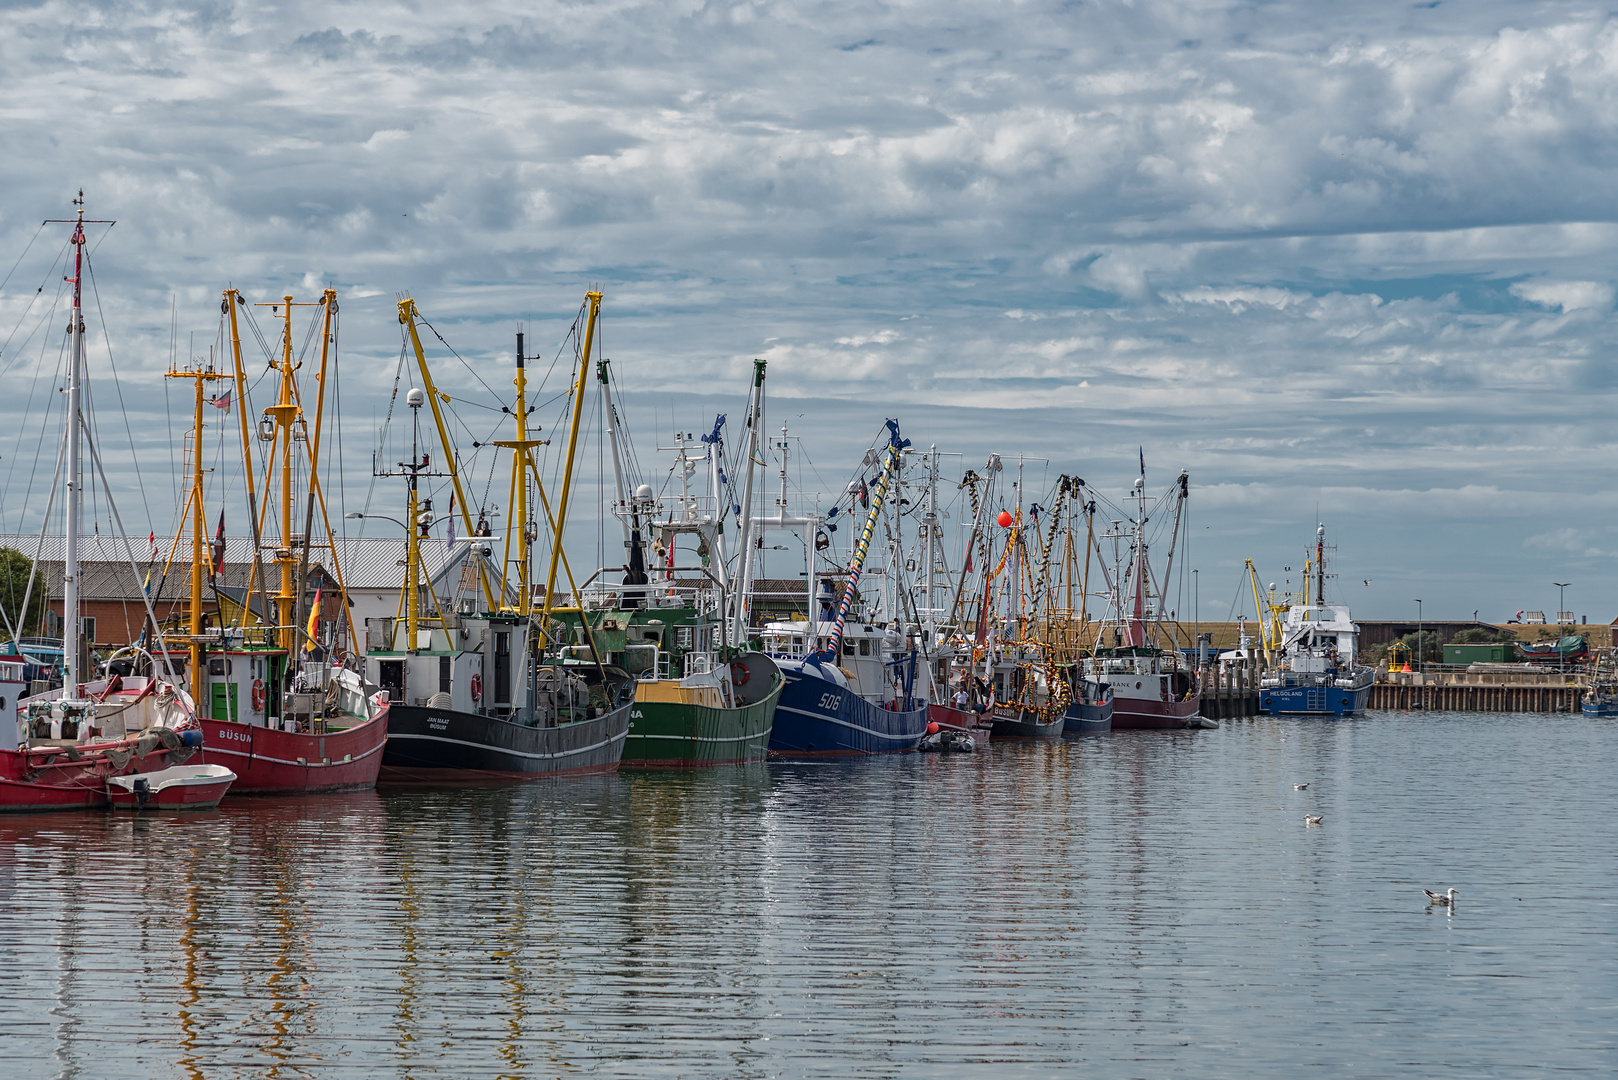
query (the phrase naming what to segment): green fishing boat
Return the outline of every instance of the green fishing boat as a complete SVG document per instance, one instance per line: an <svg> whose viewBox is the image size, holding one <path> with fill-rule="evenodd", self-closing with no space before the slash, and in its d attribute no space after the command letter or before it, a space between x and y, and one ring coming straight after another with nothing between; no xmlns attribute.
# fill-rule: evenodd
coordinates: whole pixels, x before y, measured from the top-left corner
<svg viewBox="0 0 1618 1080"><path fill-rule="evenodd" d="M648 484L630 485L635 465L620 442L611 390L610 361L602 360L597 368L617 496L613 511L621 522L627 565L601 568L579 592L581 603L556 612L571 642L563 652L568 658L621 668L635 679L635 694L621 767L686 768L764 761L785 679L772 658L747 646L746 607L750 562L734 553L727 559L722 507L751 505L751 468L742 491L735 491L722 466L722 416L700 443L692 436L676 434L678 457L669 477L680 489L659 499ZM700 468L706 475L708 494L694 494L691 481ZM757 373L750 416L757 406L762 371ZM748 552L746 526L737 549ZM760 456L754 434L751 458ZM603 580L621 574L621 582Z"/></svg>

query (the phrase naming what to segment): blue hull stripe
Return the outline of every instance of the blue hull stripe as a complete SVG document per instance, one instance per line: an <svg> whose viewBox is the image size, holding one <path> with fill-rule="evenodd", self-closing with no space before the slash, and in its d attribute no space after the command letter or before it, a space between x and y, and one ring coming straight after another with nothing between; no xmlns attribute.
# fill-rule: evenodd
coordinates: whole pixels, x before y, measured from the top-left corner
<svg viewBox="0 0 1618 1080"><path fill-rule="evenodd" d="M852 690L818 678L787 671L787 683L778 706L768 749L777 753L839 753L852 754L885 753L913 749L925 735L928 718L927 707L905 711L885 710L865 700Z"/></svg>

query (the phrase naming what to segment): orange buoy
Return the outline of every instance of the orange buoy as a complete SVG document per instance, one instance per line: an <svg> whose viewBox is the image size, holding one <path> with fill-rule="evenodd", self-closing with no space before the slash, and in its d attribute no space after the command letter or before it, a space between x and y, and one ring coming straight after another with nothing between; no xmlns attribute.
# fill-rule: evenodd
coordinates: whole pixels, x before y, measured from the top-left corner
<svg viewBox="0 0 1618 1080"><path fill-rule="evenodd" d="M1012 514L1008 511L1002 510L997 517L998 524L1002 527L1010 527L1014 519Z"/></svg>
<svg viewBox="0 0 1618 1080"><path fill-rule="evenodd" d="M926 728L926 733L930 735L933 734L937 734L940 729L940 725L935 722L929 722Z"/></svg>

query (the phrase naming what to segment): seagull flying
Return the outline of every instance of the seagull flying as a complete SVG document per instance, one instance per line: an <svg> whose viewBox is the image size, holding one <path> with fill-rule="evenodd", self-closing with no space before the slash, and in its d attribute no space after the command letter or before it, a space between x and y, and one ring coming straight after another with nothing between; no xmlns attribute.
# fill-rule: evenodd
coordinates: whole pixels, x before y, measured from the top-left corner
<svg viewBox="0 0 1618 1080"><path fill-rule="evenodd" d="M1454 906L1457 890L1452 887L1445 894L1435 893L1430 890L1423 889L1424 894L1429 898L1429 904L1441 906Z"/></svg>
<svg viewBox="0 0 1618 1080"><path fill-rule="evenodd" d="M1295 791L1305 791L1309 787L1309 783L1307 783L1293 785Z"/></svg>
<svg viewBox="0 0 1618 1080"><path fill-rule="evenodd" d="M1323 820L1323 815L1317 815L1313 816L1306 816L1305 820L1306 826L1313 826L1320 825Z"/></svg>
<svg viewBox="0 0 1618 1080"><path fill-rule="evenodd" d="M1365 586L1369 586L1371 584L1371 580L1366 579L1362 581Z"/></svg>

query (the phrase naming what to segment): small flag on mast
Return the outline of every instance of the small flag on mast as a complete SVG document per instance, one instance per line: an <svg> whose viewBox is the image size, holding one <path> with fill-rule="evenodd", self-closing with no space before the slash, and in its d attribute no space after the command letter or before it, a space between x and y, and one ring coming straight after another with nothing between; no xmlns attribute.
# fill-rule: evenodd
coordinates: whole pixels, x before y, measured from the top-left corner
<svg viewBox="0 0 1618 1080"><path fill-rule="evenodd" d="M452 548L455 543L456 539L455 504L455 497L452 493L450 500L447 527L447 546Z"/></svg>
<svg viewBox="0 0 1618 1080"><path fill-rule="evenodd" d="M313 652L318 646L318 640L317 636L321 605L322 590L318 586L312 605L310 614L306 628L306 637L305 652Z"/></svg>
<svg viewBox="0 0 1618 1080"><path fill-rule="evenodd" d="M209 404L226 412L230 411L232 404L232 391L227 389L224 393L214 399L210 399Z"/></svg>
<svg viewBox="0 0 1618 1080"><path fill-rule="evenodd" d="M225 534L225 520L224 511L222 510L219 519L215 536L212 542L212 564L211 569L213 576L219 576L223 571L226 545Z"/></svg>

